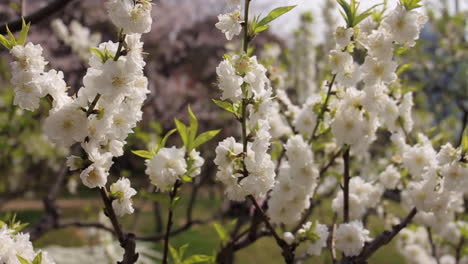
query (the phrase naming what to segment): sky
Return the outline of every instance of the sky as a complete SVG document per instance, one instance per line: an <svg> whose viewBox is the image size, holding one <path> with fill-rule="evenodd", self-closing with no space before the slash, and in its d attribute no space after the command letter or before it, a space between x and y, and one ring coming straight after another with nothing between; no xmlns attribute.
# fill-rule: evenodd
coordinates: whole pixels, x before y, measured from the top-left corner
<svg viewBox="0 0 468 264"><path fill-rule="evenodd" d="M276 7L283 6L296 5L298 6L280 18L273 22L272 26L272 30L281 35L288 32L292 32L291 30L297 27L300 14L307 11L312 11L315 19L315 26L318 32L317 32L316 36L321 36L320 31L322 21L320 15L320 11L326 0L251 0L252 13L260 13L264 15L270 10ZM380 0L361 0L361 10L363 10L382 1ZM423 5L433 6L437 7L442 5L443 0L423 0ZM459 0L460 10L468 10L468 0ZM390 10L397 6L398 0L388 0L387 5ZM345 24L342 18L337 9L336 12L336 16L338 24ZM450 10L454 10L454 2L457 0L446 0Z"/></svg>

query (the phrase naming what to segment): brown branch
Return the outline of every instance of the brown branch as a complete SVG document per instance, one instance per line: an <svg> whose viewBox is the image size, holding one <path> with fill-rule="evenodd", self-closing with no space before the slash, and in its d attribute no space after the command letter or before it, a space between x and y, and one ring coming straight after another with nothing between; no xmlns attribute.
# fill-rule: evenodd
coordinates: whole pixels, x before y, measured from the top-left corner
<svg viewBox="0 0 468 264"><path fill-rule="evenodd" d="M201 225L206 224L214 220L216 218L209 218L211 219L201 220L193 220L190 222L185 223L184 225L176 229L174 229L169 233L169 237L171 237L180 233L187 230L194 225ZM165 238L166 237L166 233L160 233L162 234L157 234L146 236L136 236L135 238L136 240L145 241L150 241L154 242L159 241Z"/></svg>
<svg viewBox="0 0 468 264"><path fill-rule="evenodd" d="M69 220L58 224L58 225L54 228L59 229L70 227L90 228L94 228L99 229L115 234L114 229L111 228L104 225L104 224L97 222L82 222L78 220Z"/></svg>
<svg viewBox="0 0 468 264"><path fill-rule="evenodd" d="M268 217L259 205L255 199L252 195L248 195L247 197L253 204L260 215L267 228L273 236L275 239L277 244L282 250L282 255L284 259L287 264L291 264L294 263L294 258L295 258L294 254L295 246L291 246L288 244L281 238L279 236L270 222Z"/></svg>
<svg viewBox="0 0 468 264"><path fill-rule="evenodd" d="M132 264L136 262L138 258L138 254L135 250L136 246L135 241L135 235L132 233L124 233L119 223L116 215L114 210L112 206L112 201L108 195L107 190L102 186L99 190L105 207L104 210L105 215L110 219L116 235L120 243L120 246L124 249L124 253L123 260L117 264Z"/></svg>
<svg viewBox="0 0 468 264"><path fill-rule="evenodd" d="M431 249L431 253L433 257L436 261L437 264L440 264L439 258L437 256L437 250L435 242L433 238L432 229L430 227L426 227L428 234L429 241Z"/></svg>
<svg viewBox="0 0 468 264"><path fill-rule="evenodd" d="M400 224L394 225L391 231L386 230L379 235L373 240L365 245L363 249L360 254L356 257L352 259L352 263L360 264L364 264L368 258L372 256L378 249L387 244L404 228L409 224L417 213L417 209L413 208L406 217ZM348 263L345 258L343 263Z"/></svg>
<svg viewBox="0 0 468 264"><path fill-rule="evenodd" d="M343 154L344 166L344 175L343 196L344 203L343 210L343 220L346 224L349 220L349 192L350 172L350 168L349 164L350 160L350 149L348 146Z"/></svg>
<svg viewBox="0 0 468 264"><path fill-rule="evenodd" d="M331 81L328 84L328 89L324 104L322 106L319 115L317 116L317 120L315 126L311 135L308 141L309 145L313 140L317 138L317 136L315 135L319 127L320 123L324 118L325 112L326 112L329 100L332 94L332 88L335 81L337 75L335 73L332 77Z"/></svg>
<svg viewBox="0 0 468 264"><path fill-rule="evenodd" d="M26 22L31 22L31 24L35 24L48 17L55 13L66 6L68 4L74 0L55 0L46 6L29 15L24 18ZM6 26L8 25L10 31L15 32L20 31L22 27L22 19L18 19L14 21L11 21L0 26L0 34L4 35L7 34Z"/></svg>
<svg viewBox="0 0 468 264"><path fill-rule="evenodd" d="M175 183L173 188L170 194L170 201L168 218L167 222L165 235L164 238L164 252L162 264L167 264L168 262L169 241L170 236L170 232L173 222L173 202L176 197L178 188L179 188L182 183L178 180Z"/></svg>
<svg viewBox="0 0 468 264"><path fill-rule="evenodd" d="M463 115L461 129L459 133L459 135L457 145L460 146L462 142L465 128L467 126L468 120L468 111L463 109Z"/></svg>

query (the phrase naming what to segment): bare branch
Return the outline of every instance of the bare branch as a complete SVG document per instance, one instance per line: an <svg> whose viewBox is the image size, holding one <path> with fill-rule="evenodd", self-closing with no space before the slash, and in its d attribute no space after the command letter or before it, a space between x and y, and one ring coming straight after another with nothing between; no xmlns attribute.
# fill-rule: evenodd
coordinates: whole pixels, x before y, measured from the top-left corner
<svg viewBox="0 0 468 264"><path fill-rule="evenodd" d="M68 4L74 0L55 0L48 5L25 17L25 21L32 23L30 24L35 24L48 17L63 8ZM0 26L0 34L7 34L6 26L8 25L9 29L13 32L21 31L22 25L22 20L21 18L14 21L9 22Z"/></svg>

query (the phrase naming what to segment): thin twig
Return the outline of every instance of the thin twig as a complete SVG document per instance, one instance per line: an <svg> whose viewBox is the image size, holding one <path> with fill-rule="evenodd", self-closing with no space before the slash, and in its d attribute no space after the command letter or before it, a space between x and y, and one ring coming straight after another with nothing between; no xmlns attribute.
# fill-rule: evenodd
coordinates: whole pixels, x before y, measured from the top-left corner
<svg viewBox="0 0 468 264"><path fill-rule="evenodd" d="M433 238L432 229L430 227L426 227L427 233L428 231L428 236L431 249L431 253L433 257L436 261L437 264L440 264L439 258L437 256L437 250L435 242Z"/></svg>
<svg viewBox="0 0 468 264"><path fill-rule="evenodd" d="M373 240L365 245L361 253L357 257L353 258L353 263L360 264L364 264L368 258L369 258L381 247L387 244L404 228L409 224L417 213L417 209L414 207L400 224L394 225L391 231L384 231Z"/></svg>
<svg viewBox="0 0 468 264"><path fill-rule="evenodd" d="M68 4L74 0L55 0L48 5L25 17L24 20L32 23L30 24L35 24L48 17L52 15L56 12L63 8ZM16 32L21 30L22 26L22 19L16 19L18 20L8 22L0 26L0 34L2 35L7 34L6 26L7 24L11 32Z"/></svg>
<svg viewBox="0 0 468 264"><path fill-rule="evenodd" d="M99 190L105 207L104 210L105 215L110 219L116 235L120 243L120 246L124 249L124 253L123 260L117 264L132 264L136 262L138 258L139 254L135 251L136 247L135 240L135 235L131 233L124 233L118 221L118 219L113 208L111 199L108 195L107 191L105 187L100 187Z"/></svg>
<svg viewBox="0 0 468 264"><path fill-rule="evenodd" d="M324 104L322 106L319 114L317 117L316 123L312 133L310 137L308 142L309 144L312 143L313 140L316 139L316 133L320 124L320 123L323 119L328 106L328 103L332 93L332 89L334 82L336 78L336 74L335 73L332 77L332 78L328 85L328 89Z"/></svg>
<svg viewBox="0 0 468 264"><path fill-rule="evenodd" d="M349 164L350 160L350 149L348 146L343 153L344 167L344 174L343 195L343 199L344 203L343 210L343 220L346 224L349 220L349 192L350 172L350 168Z"/></svg>
<svg viewBox="0 0 468 264"><path fill-rule="evenodd" d="M175 183L173 188L170 194L170 198L169 211L167 223L166 227L166 231L164 241L164 248L163 259L162 264L167 264L168 262L169 241L171 228L173 223L173 203L177 195L177 193L178 189L181 184L181 183L178 179Z"/></svg>

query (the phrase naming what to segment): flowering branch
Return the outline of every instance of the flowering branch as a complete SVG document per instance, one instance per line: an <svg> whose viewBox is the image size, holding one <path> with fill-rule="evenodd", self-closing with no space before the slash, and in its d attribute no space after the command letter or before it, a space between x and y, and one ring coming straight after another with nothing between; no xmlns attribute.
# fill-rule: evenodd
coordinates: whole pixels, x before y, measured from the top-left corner
<svg viewBox="0 0 468 264"><path fill-rule="evenodd" d="M108 193L104 186L99 189L105 207L104 210L105 215L110 219L113 227L121 246L124 250L124 254L122 262L118 262L118 264L132 264L136 262L139 255L135 251L136 246L135 241L135 235L132 233L124 233L118 221L116 214L112 205L112 199L108 195Z"/></svg>
<svg viewBox="0 0 468 264"><path fill-rule="evenodd" d="M170 233L173 222L172 217L173 219L173 204L177 195L178 188L180 187L182 183L178 180L177 180L170 194L170 198L169 209L168 217L164 241L164 246L163 259L162 264L167 264L168 262L169 243Z"/></svg>
<svg viewBox="0 0 468 264"><path fill-rule="evenodd" d="M369 243L366 244L360 254L356 257L352 259L352 263L361 264L367 263L366 260L372 256L379 248L387 244L404 228L408 225L417 213L417 209L414 207L400 224L394 225L391 231L384 231L373 240ZM346 263L346 257L343 263Z"/></svg>
<svg viewBox="0 0 468 264"><path fill-rule="evenodd" d="M332 88L336 78L337 74L334 74L332 77L331 81L328 83L328 87L327 94L325 100L325 101L322 106L319 114L317 118L317 121L308 142L310 144L317 136L315 135L321 122L324 118L324 115L327 110L329 100L332 94Z"/></svg>

